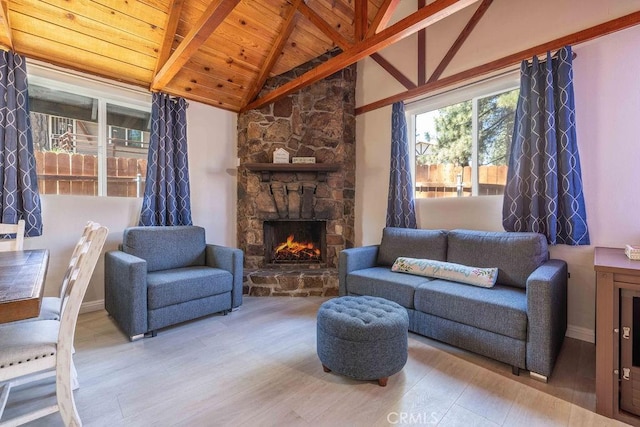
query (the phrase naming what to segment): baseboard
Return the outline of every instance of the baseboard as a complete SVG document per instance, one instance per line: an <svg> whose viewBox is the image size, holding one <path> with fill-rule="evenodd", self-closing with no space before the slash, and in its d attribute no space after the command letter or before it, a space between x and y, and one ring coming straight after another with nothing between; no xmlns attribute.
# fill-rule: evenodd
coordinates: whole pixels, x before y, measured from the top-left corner
<svg viewBox="0 0 640 427"><path fill-rule="evenodd" d="M104 309L104 300L102 299L103 300L99 300L82 303L80 309L80 313L85 313L102 310Z"/></svg>
<svg viewBox="0 0 640 427"><path fill-rule="evenodd" d="M592 343L595 343L595 331L591 329L570 325L567 326L566 336L572 338Z"/></svg>

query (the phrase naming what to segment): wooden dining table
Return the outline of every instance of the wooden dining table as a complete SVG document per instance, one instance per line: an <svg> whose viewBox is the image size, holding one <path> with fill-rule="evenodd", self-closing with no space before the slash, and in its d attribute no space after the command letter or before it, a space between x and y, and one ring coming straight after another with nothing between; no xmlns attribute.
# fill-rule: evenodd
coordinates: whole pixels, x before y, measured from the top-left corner
<svg viewBox="0 0 640 427"><path fill-rule="evenodd" d="M36 317L39 315L49 258L49 251L45 249L0 252L0 323L4 323Z"/></svg>

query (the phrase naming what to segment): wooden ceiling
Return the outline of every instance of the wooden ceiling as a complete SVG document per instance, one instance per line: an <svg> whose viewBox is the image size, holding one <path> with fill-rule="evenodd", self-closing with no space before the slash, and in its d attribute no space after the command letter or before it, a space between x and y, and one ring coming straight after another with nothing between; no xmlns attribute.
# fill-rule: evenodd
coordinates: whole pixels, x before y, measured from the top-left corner
<svg viewBox="0 0 640 427"><path fill-rule="evenodd" d="M473 0L437 0L395 29L381 36L399 0L0 0L0 46L32 58L57 65L180 96L233 111L239 111L273 101L276 96L264 101L255 99L267 78L290 70L337 47L350 54L317 73L326 76L477 1ZM301 86L324 77L309 76ZM275 94L281 97L287 89Z"/></svg>
<svg viewBox="0 0 640 427"><path fill-rule="evenodd" d="M640 23L639 11L445 78L440 76L494 0L4 0L0 1L0 48L11 49L30 58L171 94L237 112L263 106L369 56L406 87L407 91L358 108L358 114L416 96L518 63L534 54L576 43ZM432 75L427 78L424 68L424 28L469 6L475 7L475 12ZM418 81L414 83L376 52L414 33L418 33ZM267 78L286 72L337 47L342 52L290 82L268 93L258 96ZM387 24L400 1L417 1L418 10L392 25Z"/></svg>

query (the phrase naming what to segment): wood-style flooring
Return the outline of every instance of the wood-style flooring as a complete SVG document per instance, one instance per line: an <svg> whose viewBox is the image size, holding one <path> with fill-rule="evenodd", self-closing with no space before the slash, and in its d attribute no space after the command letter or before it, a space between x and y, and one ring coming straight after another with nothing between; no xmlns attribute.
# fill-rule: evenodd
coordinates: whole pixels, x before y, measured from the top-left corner
<svg viewBox="0 0 640 427"><path fill-rule="evenodd" d="M489 426L611 426L624 424L595 414L595 348L593 344L567 338L549 384L533 381L526 372L518 376L512 375L510 366L466 352L415 334L409 334L409 359L403 370L390 378L387 387L381 387L375 382L357 381L323 371L316 354L316 311L325 298L245 297L242 307L226 316L215 315L159 331L158 337L129 342L103 310L79 316L75 344L75 360L81 384L75 395L79 413L86 426L384 426L388 425ZM54 398L53 380L47 380L12 391L5 417L18 414ZM31 424L39 426L62 426L58 413Z"/></svg>

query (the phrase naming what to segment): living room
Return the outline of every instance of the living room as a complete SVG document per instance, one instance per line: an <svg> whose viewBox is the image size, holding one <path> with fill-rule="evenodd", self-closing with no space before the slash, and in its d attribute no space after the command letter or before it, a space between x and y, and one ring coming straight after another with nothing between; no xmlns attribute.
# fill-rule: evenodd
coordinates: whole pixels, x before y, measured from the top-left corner
<svg viewBox="0 0 640 427"><path fill-rule="evenodd" d="M595 246L617 247L640 242L637 212L640 208L634 184L638 181L636 160L640 155L640 146L633 139L639 133L637 83L640 61L633 53L640 34L637 26L573 46L577 128L591 244L587 246L550 246L551 257L565 260L569 265L567 334L576 348L594 348L596 320L596 281L593 258ZM495 1L446 70L445 77L517 52L637 11L637 2L614 0L595 2L546 0L533 6L523 1ZM238 114L190 100L187 115L191 199L193 222L205 229L208 243L238 247L237 215L238 193ZM122 239L124 229L137 223L141 205L141 198L42 195L43 236L25 239L25 249L48 248L51 252L44 294L55 295L76 237L89 218L110 228L104 251L116 250ZM356 115L355 140L355 209L354 247L379 243L385 223L391 140L391 105ZM502 196L464 197L416 200L418 228L433 229L467 229L502 231ZM369 57L358 62L355 102L357 108L408 90ZM426 29L426 73L431 74L476 9L469 7ZM114 325L96 318L104 306L104 263L98 262L85 298L79 324L89 342ZM302 324L313 324L313 305L308 301L268 301L255 297L246 306L222 319L211 318L213 330L230 328L236 315L280 309L287 316L295 316L297 309L290 304L301 304ZM111 350L107 349L117 338L117 330L108 332L106 341L83 356L81 345L78 351L80 382L92 358L109 358L111 351L133 355L147 346L162 347L163 334L139 343L120 342ZM379 52L415 83L418 69L417 38L413 35ZM490 363L445 347L445 353L473 363L458 365L446 356L435 356L446 373L458 368L473 372L488 365L500 372L510 367L496 368ZM405 376L421 371L420 362L429 359L426 348L442 346L418 337ZM188 335L201 324L196 322L170 329L166 335L173 339L165 350L182 345L180 328ZM398 4L389 26L416 10L417 1L403 1ZM283 405L271 420L266 408L259 419L264 424L295 422L289 419ZM377 413L377 417L345 420L352 423L400 424ZM202 408L190 421L204 425L216 425ZM39 60L30 72L48 76L52 68ZM128 424L124 419L92 418L96 424ZM308 419L297 420L298 424L314 421L322 425L322 417L310 410ZM359 398L373 399L390 390L370 390ZM308 350L313 343L300 337L292 345ZM121 388L129 387L137 375L129 371ZM284 330L267 335L274 340L287 335ZM544 386L528 381L525 386L544 390ZM339 387L332 401L338 403L343 393ZM165 366L185 362L179 355ZM129 85L117 84L115 90L130 91ZM224 387L234 387L230 378L223 378ZM144 425L146 420L132 418L132 424ZM559 368L573 369L570 362L564 361ZM175 414L169 423L180 423L182 419ZM423 420L422 424L437 424L447 411L434 422ZM215 339L213 333L204 340L210 345ZM593 395L585 406L595 407ZM240 416L226 420L248 422ZM569 425L568 418L562 419L557 425ZM344 382L341 387L363 387ZM503 422L518 420L504 415ZM141 408L130 407L129 416ZM517 63L511 67L517 78ZM332 407L326 400L320 408ZM535 396L546 403L547 396ZM549 386L555 386L552 375ZM316 362L304 359L303 364ZM568 378L557 372L558 378Z"/></svg>

